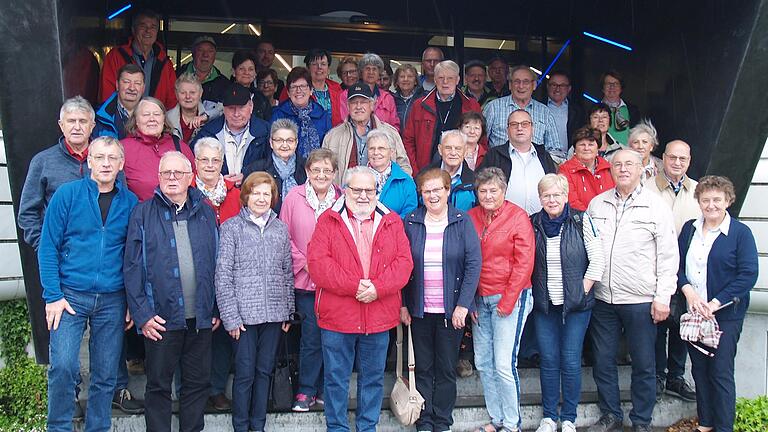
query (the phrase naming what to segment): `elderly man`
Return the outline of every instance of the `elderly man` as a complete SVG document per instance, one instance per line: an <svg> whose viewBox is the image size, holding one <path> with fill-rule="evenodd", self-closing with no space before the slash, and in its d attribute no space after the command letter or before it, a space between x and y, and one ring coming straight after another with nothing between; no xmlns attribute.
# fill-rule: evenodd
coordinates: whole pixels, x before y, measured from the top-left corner
<svg viewBox="0 0 768 432"><path fill-rule="evenodd" d="M345 172L349 168L368 164L367 134L374 129L381 129L387 131L395 141L395 161L406 173L411 174L413 170L402 141L398 132L393 126L382 121L373 113L375 105L373 91L368 85L361 81L347 90L349 115L347 121L331 129L324 137L322 147L332 150L338 157L338 169L335 183L340 184Z"/></svg>
<svg viewBox="0 0 768 432"><path fill-rule="evenodd" d="M144 94L145 85L143 69L131 62L122 66L118 72L117 91L110 96L98 109L96 113L96 126L93 132L93 137L104 136L109 136L121 139L126 138L126 131L125 126Z"/></svg>
<svg viewBox="0 0 768 432"><path fill-rule="evenodd" d="M441 49L436 47L428 47L422 52L421 68L422 74L419 78L419 84L425 92L429 92L435 88L435 69L436 65L444 60L444 55Z"/></svg>
<svg viewBox="0 0 768 432"><path fill-rule="evenodd" d="M171 426L171 385L176 367L181 366L181 389L179 397L179 415L180 431L201 431L204 426L203 412L209 395L211 362L211 333L221 322L214 315L214 274L217 249L216 213L206 202L202 192L195 188L189 188L192 177L191 162L180 152L172 151L164 154L160 161L158 176L159 185L153 197L136 206L130 217L123 268L129 309L136 324L145 338L147 383L145 392L146 408L145 417L147 431L169 431Z"/></svg>
<svg viewBox="0 0 768 432"><path fill-rule="evenodd" d="M485 84L493 98L498 98L510 95L510 87L507 78L509 74L509 64L503 57L493 57L488 63L488 68L487 70L490 81Z"/></svg>
<svg viewBox="0 0 768 432"><path fill-rule="evenodd" d="M216 102L220 101L228 85L229 81L215 65L217 50L217 45L214 39L209 36L199 36L193 42L191 50L192 54L192 61L180 67L176 73L178 77L185 73L189 73L195 76L202 86L203 91L202 100ZM169 109L173 107L165 107Z"/></svg>
<svg viewBox="0 0 768 432"><path fill-rule="evenodd" d="M242 169L254 161L267 157L269 148L267 142L269 131L269 124L254 114L250 90L236 83L231 83L222 99L222 103L224 107L224 116L209 122L199 130L190 146L194 148L195 143L203 137L214 137L224 146L225 152L224 162L221 171L227 180L232 181L239 185L243 181Z"/></svg>
<svg viewBox="0 0 768 432"><path fill-rule="evenodd" d="M565 161L566 153L559 149L560 141L557 131L555 120L547 106L533 99L532 95L537 85L537 75L527 66L521 65L513 68L510 73L510 84L511 95L499 98L488 103L483 110L487 124L489 143L491 147L499 146L505 143L508 137L505 131L507 118L511 112L520 109L527 111L532 118L534 129L533 142L544 146L548 152Z"/></svg>
<svg viewBox="0 0 768 432"><path fill-rule="evenodd" d="M143 96L152 96L162 101L166 108L176 106L176 99L174 87L176 77L173 66L164 48L157 40L158 33L160 26L160 15L152 11L144 10L134 15L132 23L132 35L126 44L114 48L105 56L102 68L100 91L100 100L103 101L110 97L116 90L117 71L124 65L132 62L142 68L146 82L151 84L144 89Z"/></svg>
<svg viewBox="0 0 768 432"><path fill-rule="evenodd" d="M547 99L546 104L554 118L558 135L558 143L557 147L560 153L564 152L568 153L569 141L576 129L583 126L586 120L584 111L578 101L572 101L569 97L571 89L570 77L564 72L560 71L556 71L551 73L547 83Z"/></svg>
<svg viewBox="0 0 768 432"><path fill-rule="evenodd" d="M697 182L689 178L686 174L691 161L690 146L682 140L673 140L666 145L663 157L663 171L653 178L646 181L644 186L660 195L671 209L674 219L676 233L680 233L683 224L690 219L696 219L702 214L694 193ZM684 377L687 353L685 343L679 338L679 327L672 319L668 319L659 324L656 342L656 378L657 400L665 392L689 401L695 401L696 393L686 381ZM667 346L667 332L669 332L668 347Z"/></svg>
<svg viewBox="0 0 768 432"><path fill-rule="evenodd" d="M476 100L468 97L457 88L459 77L459 68L457 64L449 59L436 65L434 71L436 86L434 90L414 101L412 110L407 118L405 127L403 131L403 142L414 169L414 175L430 164L435 156L440 138L442 132L458 128L461 114L471 111L480 112L480 106Z"/></svg>
<svg viewBox="0 0 768 432"><path fill-rule="evenodd" d="M357 358L357 386L356 431L375 431L381 409L384 373L390 329L398 325L401 302L400 292L407 282L413 267L409 244L400 217L377 202L376 173L370 168L361 166L347 170L344 179L344 195L331 209L320 216L308 248L308 268L318 292L316 306L318 324L320 328L323 353L325 389L325 412L327 431L349 431L347 416L349 380Z"/></svg>
<svg viewBox="0 0 768 432"><path fill-rule="evenodd" d="M641 119L641 113L635 105L628 103L622 99L622 93L625 88L625 84L622 75L618 72L614 70L609 70L603 74L600 80L603 96L602 103L606 104L611 110L611 120L608 132L616 141L624 145L628 145L629 129L637 124Z"/></svg>
<svg viewBox="0 0 768 432"><path fill-rule="evenodd" d="M487 73L485 64L478 60L470 60L465 66L464 71L465 73L464 80L466 84L463 89L464 94L475 99L481 107L484 107L486 103L495 98L486 86Z"/></svg>
<svg viewBox="0 0 768 432"><path fill-rule="evenodd" d="M678 259L677 241L672 213L667 204L656 194L648 190L641 184L642 156L633 150L624 149L616 152L612 160L611 174L617 186L593 198L587 210L599 231L608 264L602 280L595 284L595 305L592 312L591 337L595 360L593 372L598 391L599 405L602 415L598 422L589 428L590 432L622 431L623 413L620 399L616 356L622 328L630 341L629 350L632 362L631 400L633 405L629 415L634 432L651 432L651 419L656 398L654 349L657 331L656 324L665 320L669 314L670 297L676 290Z"/></svg>
<svg viewBox="0 0 768 432"><path fill-rule="evenodd" d="M451 177L451 188L449 197L449 201L451 205L460 210L467 211L476 205L477 201L475 193L475 176L473 170L471 170L465 160L467 148L467 136L459 130L454 129L442 133L438 150L439 158L426 169L439 168L447 172Z"/></svg>
<svg viewBox="0 0 768 432"><path fill-rule="evenodd" d="M50 366L48 374L48 431L71 431L76 387L79 381L79 359L80 343L87 325L90 331L90 379L86 423L86 430L109 430L111 422L111 407L123 342L124 325L131 327L132 323L126 313L126 299L123 280L122 262L129 215L139 199L121 182L115 182L124 162L123 147L117 139L110 137L100 137L89 144L87 160L90 176L64 184L53 195L45 215L38 256L47 323L50 331Z"/></svg>

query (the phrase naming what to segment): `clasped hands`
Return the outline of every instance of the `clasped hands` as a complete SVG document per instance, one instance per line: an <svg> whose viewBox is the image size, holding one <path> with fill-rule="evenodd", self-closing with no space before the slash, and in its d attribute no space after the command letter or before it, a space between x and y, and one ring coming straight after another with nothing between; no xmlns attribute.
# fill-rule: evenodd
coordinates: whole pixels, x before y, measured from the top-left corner
<svg viewBox="0 0 768 432"><path fill-rule="evenodd" d="M370 303L374 301L378 298L378 294L376 289L373 283L368 279L361 279L359 283L355 298L359 301L363 303Z"/></svg>

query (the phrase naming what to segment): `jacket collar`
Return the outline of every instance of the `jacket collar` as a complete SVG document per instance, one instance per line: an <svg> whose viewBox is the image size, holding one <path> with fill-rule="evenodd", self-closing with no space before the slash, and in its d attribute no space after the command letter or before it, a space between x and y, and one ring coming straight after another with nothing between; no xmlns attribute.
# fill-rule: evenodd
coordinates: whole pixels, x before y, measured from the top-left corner
<svg viewBox="0 0 768 432"><path fill-rule="evenodd" d="M405 221L414 223L423 224L425 223L426 211L426 207L421 206L406 216ZM466 217L466 212L463 211L456 208L449 203L448 204L448 225L455 223Z"/></svg>
<svg viewBox="0 0 768 432"><path fill-rule="evenodd" d="M461 185L472 185L474 182L475 176L473 171L469 167L466 160L462 162L462 166L460 175ZM442 168L442 160L438 155L434 162L433 162L427 167L428 169L435 168Z"/></svg>
<svg viewBox="0 0 768 432"><path fill-rule="evenodd" d="M654 180L659 191L663 191L667 188L671 188L672 187L663 170L655 176ZM692 184L690 178L684 174L682 182L682 188L690 191L692 188Z"/></svg>
<svg viewBox="0 0 768 432"><path fill-rule="evenodd" d="M563 167L571 173L586 171L591 173L587 167L583 164L574 156L568 161L561 166ZM598 156L596 161L595 172L596 173L606 170L610 170L610 164L605 158Z"/></svg>
<svg viewBox="0 0 768 432"><path fill-rule="evenodd" d="M188 187L188 196L186 204L190 210L190 215L195 214L200 207L201 203L203 203L204 197L203 193L195 187ZM155 190L154 197L161 204L169 209L175 209L175 204L162 193L159 186Z"/></svg>

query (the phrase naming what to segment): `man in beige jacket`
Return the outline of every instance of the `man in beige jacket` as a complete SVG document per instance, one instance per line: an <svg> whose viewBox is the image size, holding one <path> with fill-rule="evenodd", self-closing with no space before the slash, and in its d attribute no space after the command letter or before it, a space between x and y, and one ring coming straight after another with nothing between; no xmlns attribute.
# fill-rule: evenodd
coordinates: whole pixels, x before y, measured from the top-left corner
<svg viewBox="0 0 768 432"><path fill-rule="evenodd" d="M661 198L642 185L641 176L643 171L642 156L633 150L624 149L616 152L611 163L611 171L616 187L597 196L592 200L587 210L599 232L604 248L607 264L602 280L594 285L596 302L592 312L591 335L595 360L593 375L597 385L601 418L589 428L589 432L609 432L622 430L623 414L620 401L616 355L622 329L627 337L632 363L631 397L632 407L629 416L633 426L633 432L650 432L651 418L656 399L655 354L656 324L668 318L670 297L675 292L679 259L676 234L671 210Z"/></svg>

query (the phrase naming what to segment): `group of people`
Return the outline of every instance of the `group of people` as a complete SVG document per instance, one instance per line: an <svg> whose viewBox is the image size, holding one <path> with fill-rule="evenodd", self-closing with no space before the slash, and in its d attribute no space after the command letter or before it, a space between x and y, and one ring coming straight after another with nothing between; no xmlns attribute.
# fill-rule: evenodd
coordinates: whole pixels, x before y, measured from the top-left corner
<svg viewBox="0 0 768 432"><path fill-rule="evenodd" d="M177 380L180 431L202 431L206 404L229 410L224 388L234 363L231 409L234 431L265 431L269 388L282 333L300 321L299 380L293 411L323 404L328 431L348 431L349 377L357 371L356 431L374 431L380 416L390 330L400 324L412 326L417 391L426 399L416 431L449 431L452 424L461 354L469 352L481 379L490 422L477 431L518 431L521 427L518 359L528 343L539 351L543 415L537 432L574 432L581 385L581 359L585 339L590 340L601 415L589 432L621 431L623 423L618 384L617 353L622 336L628 338L632 367L630 420L635 431L649 431L656 398L664 391L697 401L700 432L732 430L735 406L734 355L757 271L757 253L751 231L726 211L735 198L732 182L720 176L689 179L691 147L680 139L667 143L661 160L650 154L659 145L655 127L621 98L622 76L610 71L602 77L604 99L585 114L569 97L569 75L557 71L548 77L546 104L531 98L539 77L527 66L510 67L502 58L466 63L462 91L459 66L433 46L423 51L420 75L407 63L393 72L373 52L338 63L341 84L329 79L331 53L313 48L282 84L271 66L275 48L268 41L234 54L231 80L215 68L216 42L207 35L194 40L192 62L174 70L157 38L159 16L144 10L134 17L131 40L106 55L101 80L102 105L95 110L80 96L64 101L58 121L64 137L32 159L21 198L18 222L26 241L37 250L48 326L51 331L48 426L51 431L71 430L79 382L79 348L86 326L90 331L90 380L85 424L89 431L110 429L110 406L144 413L148 431L170 431L173 384ZM684 380L686 353L676 322L686 308L708 319L716 316L723 334L714 357L689 347L696 391ZM142 340L147 378L144 406L127 392L126 339Z"/></svg>

